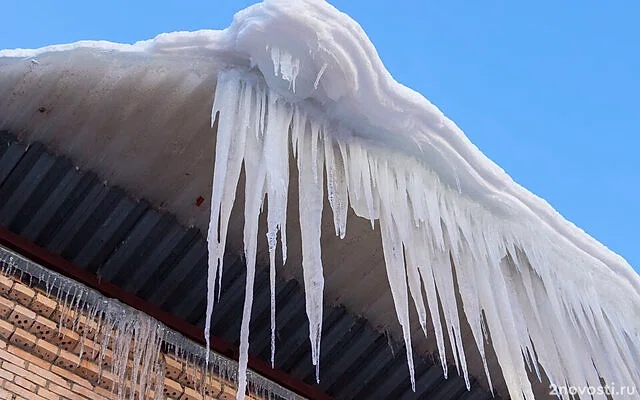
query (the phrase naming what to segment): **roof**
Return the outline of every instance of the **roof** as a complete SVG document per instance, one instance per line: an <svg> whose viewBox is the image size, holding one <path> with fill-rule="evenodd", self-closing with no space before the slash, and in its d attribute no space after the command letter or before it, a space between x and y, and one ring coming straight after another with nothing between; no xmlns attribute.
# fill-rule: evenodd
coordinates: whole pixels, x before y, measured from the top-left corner
<svg viewBox="0 0 640 400"><path fill-rule="evenodd" d="M313 364L319 363L324 299L337 300L405 341L409 373L413 378L412 351L414 343L423 354L429 346L422 338L431 324L443 369L453 360L467 378L467 371L499 371L497 385L504 384L513 398L534 398L527 357L555 382L638 381L640 350L640 278L625 261L559 215L550 205L517 184L476 148L456 126L422 96L392 80L359 24L323 1L269 0L238 13L228 30L168 34L132 45L89 42L31 50L0 52L3 127L19 133L27 142L38 140L122 186L128 192L174 211L180 219L208 229L209 276L206 321L213 306L219 264L225 256L245 249L248 286L252 287L254 267L289 247L289 264L302 265L302 272L280 267L279 273L303 281ZM253 293L246 292L242 319L240 365L246 362ZM259 217L265 197L269 242L262 231ZM194 206L194 198L208 199L211 192L210 211ZM301 231L284 239L284 226L299 226ZM352 285L352 276L362 276L361 285ZM341 237L348 230L345 242L331 237L333 233ZM280 236L283 250L275 250ZM341 267L351 257L348 269Z"/></svg>
<svg viewBox="0 0 640 400"><path fill-rule="evenodd" d="M207 261L205 239L197 229L182 227L170 213L154 210L148 202L131 199L121 188L106 185L91 172L76 168L66 157L52 155L41 144L35 143L27 147L5 131L0 134L0 196L7 199L0 208L0 226L73 263L77 267L125 289L137 297L201 329L204 323ZM276 368L339 399L363 398L374 394L383 398L461 398L486 399L491 395L476 382L469 393L461 376L444 379L440 366L428 357L417 360L418 392L412 393L400 345L376 330L365 319L349 313L341 306L327 306L325 314L321 380L316 386L307 339L308 334L303 294L300 285L294 280L278 279L277 288L278 323ZM228 257L221 299L214 312L213 334L224 341L238 345L245 270L240 257ZM270 356L269 341L267 269L258 271L255 295L256 305L252 320L251 354L268 361ZM2 243L12 245L2 234Z"/></svg>
<svg viewBox="0 0 640 400"><path fill-rule="evenodd" d="M0 337L5 352L3 358L16 361L9 353L23 360L23 367L40 378L24 375L35 385L13 386L12 391L24 396L24 389L40 399L54 397L47 379L67 387L60 394L68 398L95 399L155 398L153 393L164 392L165 396L176 400L184 394L191 399L228 399L236 395L233 370L237 371L237 362L213 352L208 369L200 362L204 357L204 348L141 312L113 299L108 298L78 282L60 275L0 246L0 302L2 306ZM253 390L248 397L253 400L266 399L302 399L293 393L256 374L251 374L250 379ZM140 366L139 370L124 368L129 361ZM206 384L197 378L206 372ZM3 369L15 371L11 366L3 365ZM133 343L127 354L126 343ZM32 364L42 367L32 369Z"/></svg>

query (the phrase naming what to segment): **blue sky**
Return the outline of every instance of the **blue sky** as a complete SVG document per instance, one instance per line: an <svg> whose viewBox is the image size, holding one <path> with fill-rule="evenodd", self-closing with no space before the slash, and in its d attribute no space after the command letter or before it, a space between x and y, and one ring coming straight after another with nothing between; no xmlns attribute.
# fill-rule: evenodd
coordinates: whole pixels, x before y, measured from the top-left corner
<svg viewBox="0 0 640 400"><path fill-rule="evenodd" d="M640 36L640 3L631 1L557 1L515 2L489 0L478 2L458 0L446 2L407 0L333 0L333 4L356 19L370 36L386 66L398 81L421 92L457 123L477 146L524 186L547 200L567 218L628 260L635 269L640 271L640 248L637 228L640 224L640 159L637 155L640 147L640 57L637 41ZM152 0L93 2L70 0L57 2L38 0L1 0L3 21L0 25L0 48L31 48L86 39L101 39L122 42L132 42L175 30L215 29L227 27L235 12L254 1L197 0L187 2Z"/></svg>

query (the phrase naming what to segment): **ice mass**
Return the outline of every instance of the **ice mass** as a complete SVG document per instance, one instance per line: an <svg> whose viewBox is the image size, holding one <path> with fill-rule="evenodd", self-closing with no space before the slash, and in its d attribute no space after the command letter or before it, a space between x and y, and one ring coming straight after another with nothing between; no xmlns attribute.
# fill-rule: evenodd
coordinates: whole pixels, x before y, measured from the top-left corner
<svg viewBox="0 0 640 400"><path fill-rule="evenodd" d="M287 235L299 230L302 244L302 264L312 358L318 380L323 378L320 361L324 280L321 239L321 219L325 197L330 204L336 236L349 236L348 210L370 221L372 228L380 231L388 281L406 349L408 374L414 379L410 311L413 307L425 335L429 324L433 327L443 371L453 364L469 385L466 351L473 345L481 354L489 384L491 380L485 357L487 345L493 348L511 398L534 399L528 370L557 384L599 386L601 377L605 382L640 382L640 278L626 261L561 216L550 205L515 182L469 141L462 131L422 95L396 82L385 68L361 26L323 0L267 0L237 13L230 27L222 31L176 32L131 45L102 42L82 42L33 50L2 50L0 57L34 59L45 53L83 51L108 52L125 60L128 53L179 58L186 54L219 60L211 121L217 128L208 246L209 254L207 317L205 338L209 339L210 321L219 292L231 209L240 201L244 215L243 240L247 271L238 374L238 398L243 398L246 385L250 322L260 213L266 213L271 288L272 364L275 351L275 264L287 262ZM300 226L286 225L287 208L297 200ZM461 319L467 319L474 342L462 342ZM235 198L242 172L244 176L244 198ZM290 183L296 181L298 199L290 197ZM453 359L446 359L446 342L453 350Z"/></svg>

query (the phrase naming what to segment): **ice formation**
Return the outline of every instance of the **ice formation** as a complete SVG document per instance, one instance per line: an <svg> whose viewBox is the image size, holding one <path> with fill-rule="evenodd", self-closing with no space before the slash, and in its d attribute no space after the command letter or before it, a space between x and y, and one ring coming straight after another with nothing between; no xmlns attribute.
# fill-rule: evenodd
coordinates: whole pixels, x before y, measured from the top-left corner
<svg viewBox="0 0 640 400"><path fill-rule="evenodd" d="M386 271L406 346L409 372L413 378L409 313L414 306L423 330L431 323L445 374L451 361L469 383L465 348L477 346L489 378L485 352L489 337L512 399L534 398L527 372L532 371L558 385L600 386L600 378L607 382L640 382L640 279L627 262L562 217L543 200L521 187L471 143L459 128L426 99L392 79L360 25L322 0L267 0L238 13L227 30L166 34L128 46L94 41L34 50L0 51L0 57L34 57L47 52L70 51L81 48L160 55L209 57L221 63L211 117L218 125L209 234L209 270L206 338L221 279L228 224L241 171L246 174L244 244L247 267L246 293L242 324L238 398L243 397L246 370L259 215L266 199L267 229L273 289L278 241L286 258L287 228L285 224L291 171L297 171L305 292L313 363L319 368L322 322L323 276L320 229L325 186L337 236L347 236L347 212L350 207L358 216L366 218L381 232ZM463 317L470 325L474 343L462 343L460 329ZM453 350L453 360L446 360L446 341ZM463 314L458 314L458 294ZM272 325L275 312L272 296Z"/></svg>
<svg viewBox="0 0 640 400"><path fill-rule="evenodd" d="M187 379L193 382L196 390L204 397L211 382L218 376L232 383L238 374L238 363L217 353L211 352L147 315L114 299L106 298L98 292L30 261L0 245L0 274L19 278L22 282L45 292L48 296L55 297L58 305L57 334L65 335L61 329L67 328L79 335L78 363L89 361L97 364L98 369L94 384L105 381L118 400L131 399L165 399L164 390L165 368L163 355L169 355L181 363ZM252 392L267 398L300 400L300 397L263 377L251 372L247 377ZM205 365L205 359L209 359L209 364Z"/></svg>
<svg viewBox="0 0 640 400"><path fill-rule="evenodd" d="M357 215L379 223L388 278L407 349L408 370L414 384L409 315L410 300L414 305L425 334L429 307L443 369L447 371L445 339L452 345L455 365L469 384L456 295L457 284L465 313L489 378L484 345L489 335L512 399L534 399L527 371L533 369L540 378L538 364L553 383L599 386L601 377L608 382L640 382L639 279L627 264L569 223L538 198L525 191L471 145L461 131L425 99L394 82L382 66L371 44L357 25L325 3L313 1L296 2L268 1L239 13L226 34L235 34L235 47L250 54L251 69L241 65L219 73L212 118L219 118L210 233L211 265L217 269L223 255L226 227L243 161L247 180L245 191L245 250L248 272L241 351L246 352L255 260L256 226L263 202L267 199L268 239L273 272L277 233L281 232L283 251L286 244L284 220L287 204L289 147L297 162L304 279L313 363L318 367L322 324L322 269L320 231L325 179L337 236L345 237L347 208L351 206Z"/></svg>
<svg viewBox="0 0 640 400"><path fill-rule="evenodd" d="M319 235L325 175L327 194L333 212L336 235L345 236L347 227L346 212L349 204L359 216L379 221L388 278L406 344L409 370L413 380L409 310L411 297L426 335L428 305L445 375L447 370L445 337L454 349L454 363L469 384L455 289L457 283L463 308L487 372L484 343L489 334L512 398L534 398L526 370L534 367L539 377L538 362L552 382L577 382L589 386L599 386L599 376L610 382L638 382L638 302L633 288L624 299L612 294L624 286L596 289L597 279L608 284L619 279L596 260L563 242L552 242L554 232L540 224L534 238L527 220L519 221L513 216L497 215L460 193L458 188L446 185L419 160L402 156L387 148L362 145L352 132L319 116L311 102L292 103L270 88L250 70L236 68L219 73L213 115L219 117L210 238L210 265L216 268L221 265L229 215L243 161L246 175L244 243L248 273L241 339L241 369L246 363L255 261L258 217L266 198L270 258L273 266L278 231L284 228L290 145L297 161L304 276L313 364L318 368L322 322L322 294L323 282ZM438 305L442 308L444 318L441 322ZM221 274L218 268L210 278Z"/></svg>

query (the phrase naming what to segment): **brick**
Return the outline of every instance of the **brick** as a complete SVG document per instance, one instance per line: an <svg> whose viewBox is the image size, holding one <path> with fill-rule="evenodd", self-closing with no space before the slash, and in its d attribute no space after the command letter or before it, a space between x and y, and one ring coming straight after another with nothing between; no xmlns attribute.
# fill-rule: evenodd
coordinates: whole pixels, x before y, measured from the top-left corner
<svg viewBox="0 0 640 400"><path fill-rule="evenodd" d="M9 322L16 326L26 330L29 330L35 319L36 315L33 311L28 309L21 305L16 304L9 316Z"/></svg>
<svg viewBox="0 0 640 400"><path fill-rule="evenodd" d="M28 390L29 392L34 393L36 392L37 386L32 382L20 376L16 376L14 379L14 383Z"/></svg>
<svg viewBox="0 0 640 400"><path fill-rule="evenodd" d="M94 340L96 342L102 344L105 339L106 335L105 331L101 329L102 331L98 333L96 333ZM108 337L107 347L113 349L114 347L114 339L116 334L113 330Z"/></svg>
<svg viewBox="0 0 640 400"><path fill-rule="evenodd" d="M14 374L7 370L3 368L0 368L0 378L1 380L5 380L12 381L14 378ZM12 365L8 363L6 363L9 365Z"/></svg>
<svg viewBox="0 0 640 400"><path fill-rule="evenodd" d="M192 388L186 387L182 395L180 396L180 400L202 400L203 396Z"/></svg>
<svg viewBox="0 0 640 400"><path fill-rule="evenodd" d="M79 367L76 369L75 373L71 373L60 368L56 366L52 366L51 370L61 376L67 379L87 388L93 388L93 384L90 382L97 382L98 378L99 370L97 365L86 360L82 360Z"/></svg>
<svg viewBox="0 0 640 400"><path fill-rule="evenodd" d="M0 387L0 399L5 400L13 400L15 396L11 393L5 390ZM4 383L5 382L0 382L0 383Z"/></svg>
<svg viewBox="0 0 640 400"><path fill-rule="evenodd" d="M59 333L55 334L51 339L50 342L67 351L72 351L77 345L80 338L78 334L69 329L62 327Z"/></svg>
<svg viewBox="0 0 640 400"><path fill-rule="evenodd" d="M75 349L73 349L73 353L80 355L82 352L82 358L94 361L95 360L100 357L101 346L93 341L88 339L89 338L83 339L81 338Z"/></svg>
<svg viewBox="0 0 640 400"><path fill-rule="evenodd" d="M213 374L209 374L208 379L206 385L207 385L206 390L212 393L216 393L229 392L235 394L235 390L224 381L220 376Z"/></svg>
<svg viewBox="0 0 640 400"><path fill-rule="evenodd" d="M0 337L3 339L8 340L16 329L14 325L4 320L0 320Z"/></svg>
<svg viewBox="0 0 640 400"><path fill-rule="evenodd" d="M46 386L47 380L34 374L26 369L18 367L5 361L2 364L2 369L10 372L16 375L16 378L20 377L28 380L35 385ZM13 380L17 383L17 380ZM24 387L26 386L20 385Z"/></svg>
<svg viewBox="0 0 640 400"><path fill-rule="evenodd" d="M8 298L9 298L28 308L36 294L36 292L27 286L20 283L16 282L11 290L8 294Z"/></svg>
<svg viewBox="0 0 640 400"><path fill-rule="evenodd" d="M78 322L76 330L79 336L88 338L89 339L94 340L96 335L97 325L95 321L90 319L83 315L79 315L78 318Z"/></svg>
<svg viewBox="0 0 640 400"><path fill-rule="evenodd" d="M60 400L61 398L60 396L56 394L41 387L37 389L37 393L38 395L45 398L49 400Z"/></svg>
<svg viewBox="0 0 640 400"><path fill-rule="evenodd" d="M48 319L56 309L58 304L53 300L41 293L38 293L31 303L30 307L33 311L42 316Z"/></svg>
<svg viewBox="0 0 640 400"><path fill-rule="evenodd" d="M71 353L61 348L58 356L54 362L54 364L60 367L69 371L75 371L78 367L80 363L80 360L78 356Z"/></svg>
<svg viewBox="0 0 640 400"><path fill-rule="evenodd" d="M104 398L116 400L117 398L117 393L113 393L109 390L105 389L101 387L94 387L94 392L104 397Z"/></svg>
<svg viewBox="0 0 640 400"><path fill-rule="evenodd" d="M198 373L198 377L199 376L197 385L193 387L199 389L204 383L204 391L205 397L215 397L223 391L223 388L220 381L218 379L214 379L209 373L203 381L201 377L202 373Z"/></svg>
<svg viewBox="0 0 640 400"><path fill-rule="evenodd" d="M6 350L0 350L0 358L4 360L8 361L13 364L19 366L23 368L26 366L26 362L21 358L13 354L12 354Z"/></svg>
<svg viewBox="0 0 640 400"><path fill-rule="evenodd" d="M202 376L202 371L191 366L184 366L182 373L178 379L178 381L185 386L190 387L194 387L196 382L199 382Z"/></svg>
<svg viewBox="0 0 640 400"><path fill-rule="evenodd" d="M52 321L40 315L37 315L29 331L38 337L50 341L56 334L57 328L56 324Z"/></svg>
<svg viewBox="0 0 640 400"><path fill-rule="evenodd" d="M219 394L217 398L220 400L232 400L236 398L235 393L225 392L220 394Z"/></svg>
<svg viewBox="0 0 640 400"><path fill-rule="evenodd" d="M15 394L23 397L30 400L47 400L43 398L12 382L5 382L4 387L7 390Z"/></svg>
<svg viewBox="0 0 640 400"><path fill-rule="evenodd" d="M183 363L171 356L166 355L164 356L165 366L165 377L173 380L177 380L180 376L182 372Z"/></svg>
<svg viewBox="0 0 640 400"><path fill-rule="evenodd" d="M118 381L118 378L109 371L107 371L103 370L98 383L98 386L108 390L111 390Z"/></svg>
<svg viewBox="0 0 640 400"><path fill-rule="evenodd" d="M31 394L14 392L13 399L18 397L56 400L64 398L79 399L116 399L118 395L110 392L117 379L110 371L113 361L113 352L111 348L105 348L104 358L99 357L103 344L95 341L91 337L103 338L107 332L96 332L96 322L81 314L60 305L42 293L34 292L26 286L6 279L4 285L10 288L15 302L0 297L0 391L4 383L14 384L10 388L35 389ZM188 400L200 400L204 397L193 386L187 387L176 380L181 378L189 384L200 383L202 372L197 366L186 368L183 360L174 356L164 355L165 372L164 393L168 398ZM218 379L207 379L205 398L231 399L235 398L235 390ZM1 364L14 365L11 356L15 356L19 365L5 370ZM61 312L64 317L62 323L66 328L57 329ZM125 382L124 391L129 393L132 382ZM112 348L115 336L111 333L108 343ZM133 362L127 358L127 371L131 370ZM23 345L32 349L32 354L22 350ZM2 320L2 314L8 317L10 324ZM97 382L98 373L102 372L101 380ZM152 391L147 389L146 399ZM77 356L82 352L83 360ZM151 386L155 376L150 379Z"/></svg>
<svg viewBox="0 0 640 400"><path fill-rule="evenodd" d="M67 399L76 400L85 400L85 398L78 394L74 393L70 390L55 384L50 383L48 387L48 390L57 394Z"/></svg>
<svg viewBox="0 0 640 400"><path fill-rule="evenodd" d="M35 345L36 340L36 336L20 328L17 328L11 337L9 341L14 344L14 345L23 349L32 349Z"/></svg>
<svg viewBox="0 0 640 400"><path fill-rule="evenodd" d="M176 381L171 379L165 378L164 383L164 394L169 397L176 399L180 397L184 391L182 386L177 382Z"/></svg>
<svg viewBox="0 0 640 400"><path fill-rule="evenodd" d="M106 400L106 398L94 392L93 390L77 384L73 384L71 391L75 393L80 394L90 399L95 400Z"/></svg>
<svg viewBox="0 0 640 400"><path fill-rule="evenodd" d="M41 360L51 363L55 361L60 350L58 347L42 339L38 339L34 348L34 353L38 355Z"/></svg>
<svg viewBox="0 0 640 400"><path fill-rule="evenodd" d="M44 368L48 368L49 364L39 358L38 356L28 352L18 347L11 345L9 345L7 349L10 353L29 363L31 363L42 366Z"/></svg>
<svg viewBox="0 0 640 400"><path fill-rule="evenodd" d="M29 364L27 368L28 370L41 377L60 386L70 389L71 385L67 380L51 371L45 369L40 367L33 364Z"/></svg>
<svg viewBox="0 0 640 400"><path fill-rule="evenodd" d="M12 288L13 287L14 281L8 277L0 274L0 295L4 297L8 295Z"/></svg>
<svg viewBox="0 0 640 400"><path fill-rule="evenodd" d="M51 320L67 328L73 328L76 323L78 316L77 312L66 307L61 304L59 304L55 311L51 314Z"/></svg>
<svg viewBox="0 0 640 400"><path fill-rule="evenodd" d="M13 301L9 300L4 297L0 297L0 318L6 319L15 306L15 304Z"/></svg>
<svg viewBox="0 0 640 400"><path fill-rule="evenodd" d="M56 324L60 323L62 305L58 303L57 307L48 318L49 319L55 322Z"/></svg>
<svg viewBox="0 0 640 400"><path fill-rule="evenodd" d="M114 357L112 349L106 348L102 355L100 354L101 349L101 345L98 345L97 353L96 354L94 360L95 358L96 363L101 363L104 369L106 367L111 367L113 364L113 359ZM102 356L101 361L97 359L101 357Z"/></svg>

